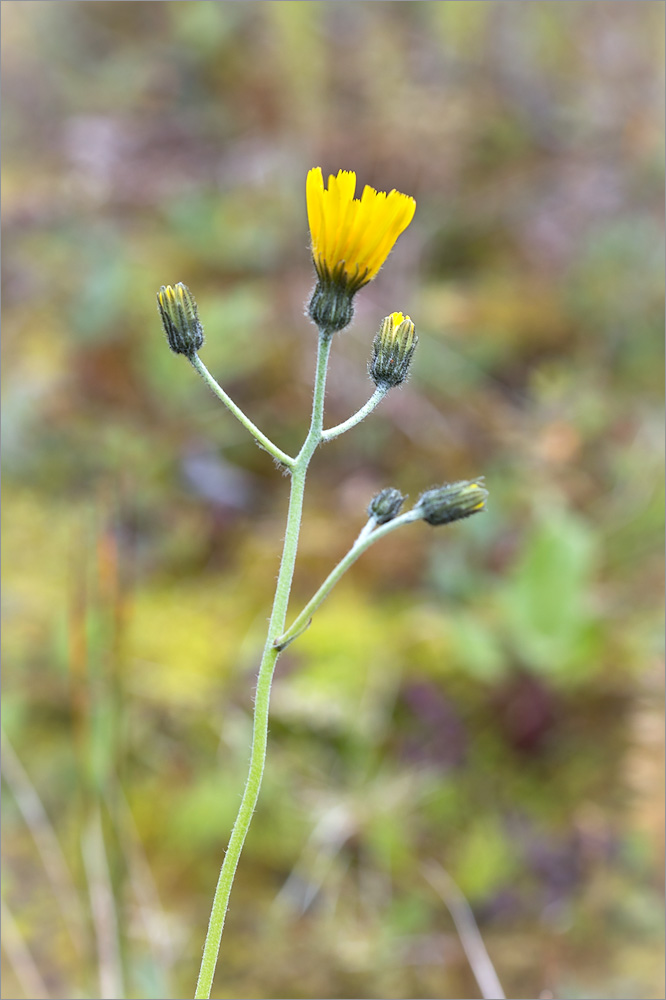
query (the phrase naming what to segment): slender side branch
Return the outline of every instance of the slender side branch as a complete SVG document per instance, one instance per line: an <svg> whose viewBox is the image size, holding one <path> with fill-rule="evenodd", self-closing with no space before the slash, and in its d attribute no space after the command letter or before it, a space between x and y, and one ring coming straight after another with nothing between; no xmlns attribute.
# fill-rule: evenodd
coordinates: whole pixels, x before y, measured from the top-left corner
<svg viewBox="0 0 666 1000"><path fill-rule="evenodd" d="M281 651L301 634L307 627L314 612L321 604L345 572L359 557L364 551L381 538L400 527L416 520L420 520L422 515L420 511L411 510L378 527L374 531L370 526L374 523L372 519L368 522L349 551L332 571L319 589L297 617L287 631L275 640L274 645L277 650Z"/></svg>
<svg viewBox="0 0 666 1000"><path fill-rule="evenodd" d="M295 468L295 459L285 453L266 437L235 403L221 387L210 373L196 352L188 358L194 368L212 390L231 412L255 438L259 444L279 462L291 470Z"/></svg>
<svg viewBox="0 0 666 1000"><path fill-rule="evenodd" d="M359 423L377 407L388 391L388 387L377 387L372 396L363 407L362 407L353 415L345 421L334 427L322 432L322 441L327 442L333 439L347 431Z"/></svg>

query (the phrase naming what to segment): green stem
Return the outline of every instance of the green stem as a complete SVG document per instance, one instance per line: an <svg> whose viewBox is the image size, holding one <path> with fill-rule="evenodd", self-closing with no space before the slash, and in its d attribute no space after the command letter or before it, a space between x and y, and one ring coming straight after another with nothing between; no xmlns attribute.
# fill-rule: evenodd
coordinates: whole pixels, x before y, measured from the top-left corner
<svg viewBox="0 0 666 1000"><path fill-rule="evenodd" d="M411 510L372 530L373 518L368 522L349 551L332 571L318 590L294 621L287 631L275 640L275 648L280 652L301 634L307 627L312 615L328 595L332 589L346 571L359 557L364 551L381 538L400 527L413 521L421 519L421 514Z"/></svg>
<svg viewBox="0 0 666 1000"><path fill-rule="evenodd" d="M327 442L342 434L360 422L370 413L371 413L382 400L388 391L388 388L384 388L378 387L365 405L358 410L355 414L342 423L322 432L322 441Z"/></svg>
<svg viewBox="0 0 666 1000"><path fill-rule="evenodd" d="M193 354L189 359L194 368L211 389L239 421L254 436L258 443L280 463L290 469L295 468L295 459L285 453L266 437L233 401L212 376L197 354Z"/></svg>
<svg viewBox="0 0 666 1000"><path fill-rule="evenodd" d="M283 551L267 638L259 670L255 695L252 745L248 775L241 802L220 873L214 897L195 996L196 1000L209 998L233 881L243 846L257 802L265 766L271 686L276 662L280 651L275 644L275 639L284 629L299 539L306 474L312 456L321 439L327 366L332 338L327 331L320 332L310 429L299 455L292 462L291 491Z"/></svg>

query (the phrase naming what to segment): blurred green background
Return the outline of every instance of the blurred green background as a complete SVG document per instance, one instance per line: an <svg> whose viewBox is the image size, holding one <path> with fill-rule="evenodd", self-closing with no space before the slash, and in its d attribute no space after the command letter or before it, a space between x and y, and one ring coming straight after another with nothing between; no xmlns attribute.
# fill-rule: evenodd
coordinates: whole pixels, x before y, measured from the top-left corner
<svg viewBox="0 0 666 1000"><path fill-rule="evenodd" d="M266 782L234 888L215 997L477 997L479 992L448 910L423 873L438 864L453 877L469 902L508 997L663 997L662 425L664 4L660 2L7 2L3 3L4 361L4 997L191 997L217 871L239 800L248 757L252 690L277 570L289 485L183 361L168 352L154 305L159 285L183 280L196 294L208 338L201 357L245 411L287 451L300 446L308 416L316 337L302 310L313 282L304 199L307 168L354 169L360 182L415 195L418 212L377 280L358 295L354 327L336 338L327 398L328 426L344 419L368 398L366 361L377 324L392 309L410 313L421 335L410 381L361 426L318 453L311 468L292 610L307 600L359 530L372 493L389 484L411 494L445 480L485 474L492 497L487 515L444 529L412 527L373 549L353 568L277 668Z"/></svg>

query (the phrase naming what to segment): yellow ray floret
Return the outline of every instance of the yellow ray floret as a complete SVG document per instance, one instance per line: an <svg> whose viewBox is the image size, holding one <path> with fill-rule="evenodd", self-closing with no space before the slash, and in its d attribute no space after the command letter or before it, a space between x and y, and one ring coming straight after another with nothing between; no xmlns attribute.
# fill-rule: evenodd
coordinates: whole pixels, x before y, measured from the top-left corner
<svg viewBox="0 0 666 1000"><path fill-rule="evenodd" d="M342 281L354 292L374 278L386 259L400 234L407 228L415 212L415 199L394 190L385 194L365 185L361 199L355 199L356 177L354 172L340 170L336 176L330 175L325 190L321 168L313 168L308 173L306 189L307 207L314 263L320 279Z"/></svg>

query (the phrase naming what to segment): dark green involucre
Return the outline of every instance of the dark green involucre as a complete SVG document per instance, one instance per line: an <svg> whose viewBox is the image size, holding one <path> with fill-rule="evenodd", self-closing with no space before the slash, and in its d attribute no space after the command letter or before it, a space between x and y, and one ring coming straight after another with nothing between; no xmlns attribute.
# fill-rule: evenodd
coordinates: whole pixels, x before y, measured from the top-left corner
<svg viewBox="0 0 666 1000"><path fill-rule="evenodd" d="M334 272L330 272L325 268L317 268L319 277L309 303L307 313L321 331L326 331L331 334L343 329L351 323L354 313L353 298L360 285L356 282L348 281L341 264Z"/></svg>

